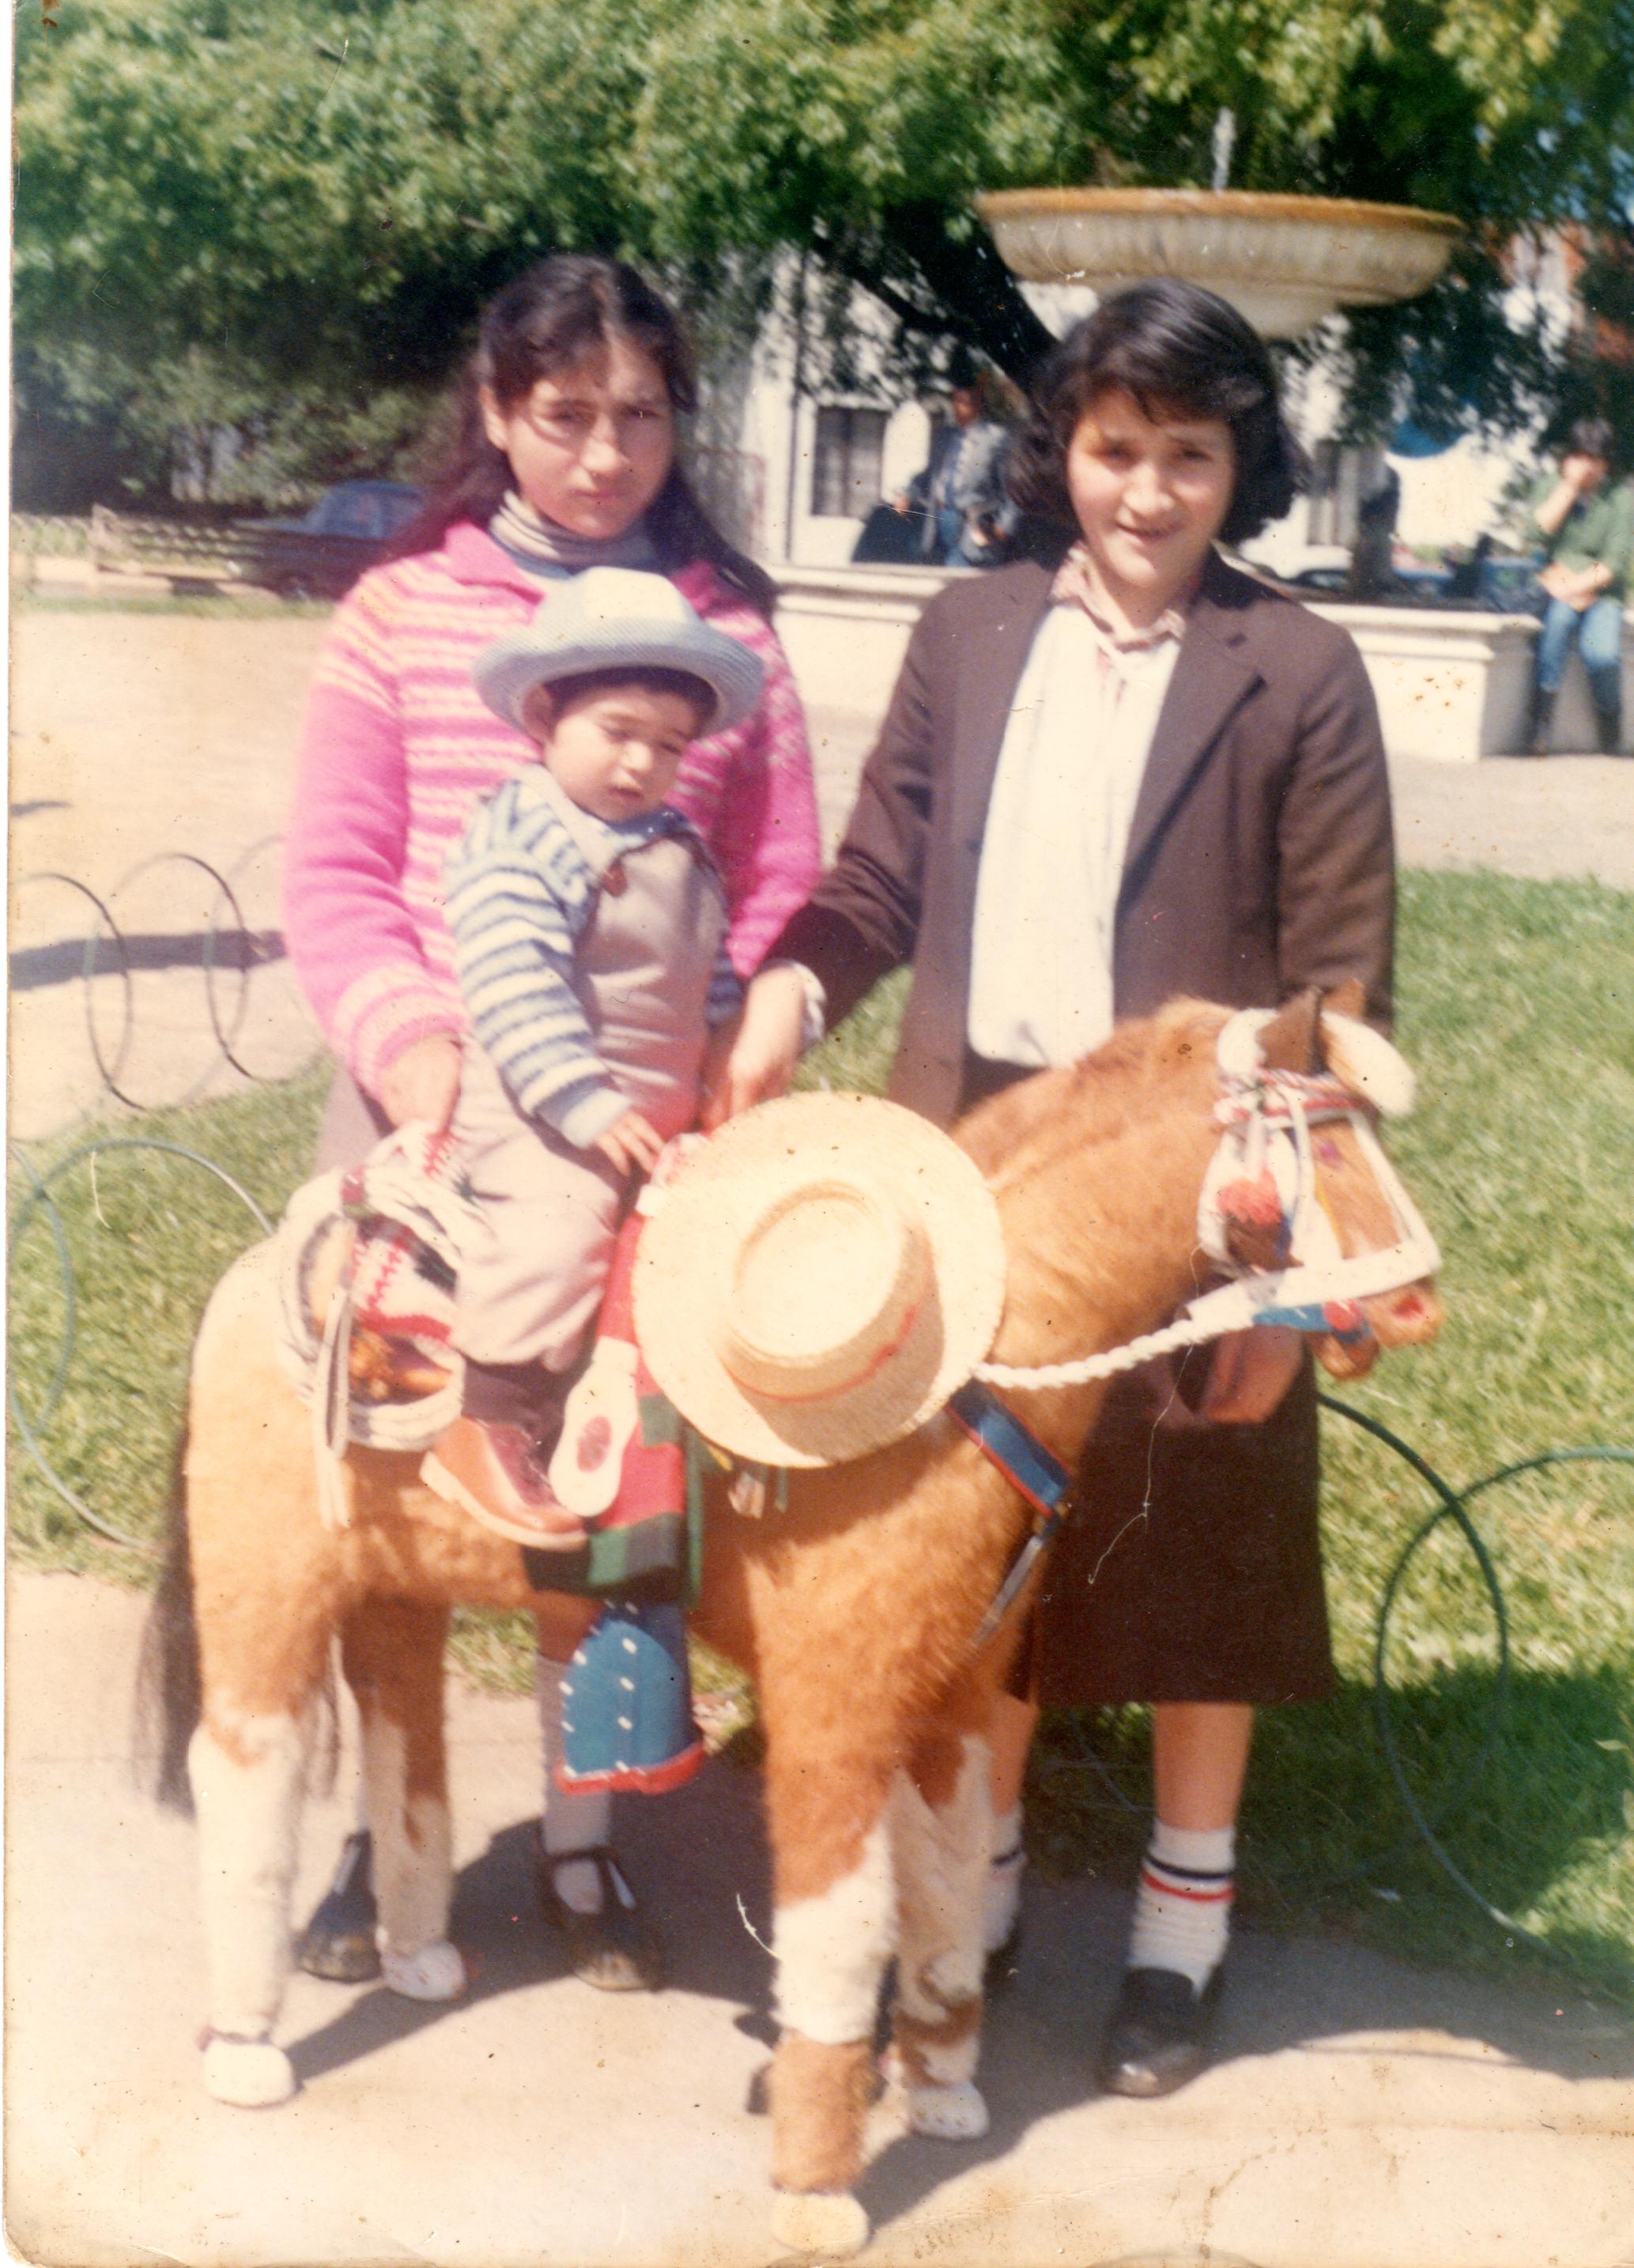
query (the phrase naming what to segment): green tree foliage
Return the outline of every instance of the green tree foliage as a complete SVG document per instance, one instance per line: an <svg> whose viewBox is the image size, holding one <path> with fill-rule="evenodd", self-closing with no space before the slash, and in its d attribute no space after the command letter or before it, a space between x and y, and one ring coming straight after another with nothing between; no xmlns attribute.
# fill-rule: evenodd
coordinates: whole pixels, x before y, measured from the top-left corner
<svg viewBox="0 0 1634 2268"><path fill-rule="evenodd" d="M865 284L897 318L905 342L961 338L1023 377L1045 340L973 213L979 188L1036 183L1207 184L1215 115L1228 105L1238 121L1233 186L1370 197L1453 211L1468 231L1452 276L1424 300L1352 321L1358 416L1376 421L1405 404L1454 422L1515 423L1544 374L1540 348L1502 318L1505 246L1567 219L1594 229L1624 217L1634 178L1634 0L264 0L253 11L209 0L62 0L53 30L19 18L16 309L19 335L45 364L73 361L136 416L165 395L164 371L216 369L224 394L245 387L303 426L327 412L334 446L349 407L388 387L408 402L444 374L483 294L528 258L558 246L617 250L661 269L699 308L740 309L786 252L810 252L827 275Z"/></svg>

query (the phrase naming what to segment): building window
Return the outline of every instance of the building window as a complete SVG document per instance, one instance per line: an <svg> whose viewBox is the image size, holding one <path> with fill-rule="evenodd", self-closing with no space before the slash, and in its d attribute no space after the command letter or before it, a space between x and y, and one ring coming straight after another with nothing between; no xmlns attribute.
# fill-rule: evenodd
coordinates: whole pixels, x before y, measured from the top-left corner
<svg viewBox="0 0 1634 2268"><path fill-rule="evenodd" d="M824 406L817 410L813 453L811 511L813 516L864 518L880 500L887 412L880 410Z"/></svg>

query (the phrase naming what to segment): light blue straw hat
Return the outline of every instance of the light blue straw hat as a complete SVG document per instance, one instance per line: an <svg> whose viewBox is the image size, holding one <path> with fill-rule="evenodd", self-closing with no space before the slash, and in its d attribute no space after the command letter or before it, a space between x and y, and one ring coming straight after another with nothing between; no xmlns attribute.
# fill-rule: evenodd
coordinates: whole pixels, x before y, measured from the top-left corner
<svg viewBox="0 0 1634 2268"><path fill-rule="evenodd" d="M762 662L744 644L704 622L673 584L659 574L602 565L553 586L526 626L501 637L478 653L473 666L476 688L487 704L509 724L523 728L522 703L533 688L611 669L651 667L681 671L702 681L714 696L714 710L700 730L704 733L725 731L749 716L760 698L763 677Z"/></svg>

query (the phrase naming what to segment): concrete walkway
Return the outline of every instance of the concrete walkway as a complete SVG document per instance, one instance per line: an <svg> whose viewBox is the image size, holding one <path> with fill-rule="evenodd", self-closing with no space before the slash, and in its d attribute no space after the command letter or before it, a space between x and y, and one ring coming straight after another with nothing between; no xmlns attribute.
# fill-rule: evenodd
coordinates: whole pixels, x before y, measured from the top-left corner
<svg viewBox="0 0 1634 2268"><path fill-rule="evenodd" d="M768 2268L768 2125L747 2107L768 2048L767 1898L754 1776L720 1764L676 1798L628 1806L629 1858L673 1948L673 1981L664 1995L600 1996L566 1977L532 1905L527 1846L537 1751L531 1705L454 1690L451 1719L460 1889L454 1928L476 1971L467 1999L437 2010L298 1977L282 2027L304 2083L293 2102L266 2113L225 2110L201 2092L193 2039L204 2007L190 1825L156 1812L131 1784L128 1716L143 1607L134 1594L68 1576L14 1575L8 1609L7 2211L11 2242L25 2258L84 2268L165 2262L230 2268L399 2261L490 2268ZM1086 2064L1120 1955L1122 1897L1090 1885L1028 1889L1026 1952L1012 1990L994 2005L983 2071L994 2130L982 2144L955 2147L900 2136L885 2110L863 2195L876 2228L871 2261L994 2268L1624 2268L1634 2257L1634 2030L1578 1994L1417 1972L1342 1943L1240 1938L1217 2066L1167 2103L1092 2100ZM300 1894L304 1911L347 1820L333 1798L310 1809Z"/></svg>

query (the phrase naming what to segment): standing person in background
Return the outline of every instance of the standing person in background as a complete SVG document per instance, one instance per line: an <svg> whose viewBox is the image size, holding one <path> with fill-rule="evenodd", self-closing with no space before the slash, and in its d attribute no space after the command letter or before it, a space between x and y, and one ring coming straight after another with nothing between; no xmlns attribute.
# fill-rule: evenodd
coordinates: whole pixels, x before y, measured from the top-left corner
<svg viewBox="0 0 1634 2268"><path fill-rule="evenodd" d="M748 646L764 671L762 696L746 720L688 747L669 797L707 846L725 888L730 960L747 977L821 871L813 784L800 702L770 620L774 585L709 522L678 464L677 419L696 402L691 355L672 310L631 269L605 259L562 254L541 261L502 289L484 311L448 460L389 563L367 573L337 609L317 666L286 846L284 932L294 965L340 1062L320 1144L319 1169L359 1161L388 1129L417 1119L446 1127L458 1098L467 1017L457 988L444 898L444 864L479 800L534 761L526 734L487 708L471 677L478 652L531 622L552 590L592 567L639 568L667 578L707 624ZM583 1602L541 1598L541 1620L559 1623L554 1659L541 1655L538 1687L547 1763L540 1886L545 1914L566 1933L575 1973L606 1988L657 1984L660 1955L610 1850L610 1798L551 1786L560 1747L560 1672L583 1626ZM349 1978L377 1973L367 1837L356 1835L301 1943L301 1963L314 1973Z"/></svg>
<svg viewBox="0 0 1634 2268"><path fill-rule="evenodd" d="M1010 438L1009 431L985 415L977 373L967 357L954 367L950 418L937 429L927 465L894 502L897 512L906 514L917 504L924 515L921 549L927 563L982 567L1002 564L1007 555L1006 541L1015 517L1005 487L1003 461Z"/></svg>
<svg viewBox="0 0 1634 2268"><path fill-rule="evenodd" d="M1374 1020L1389 1017L1395 873L1388 783L1373 691L1347 634L1226 565L1215 543L1240 544L1289 509L1303 474L1265 344L1227 303L1190 284L1161 280L1108 298L1050 357L1012 458L1012 492L1022 510L1059 531L1051 555L943 591L920 616L836 865L782 935L750 989L742 1029L707 1116L726 1116L789 1084L809 1006L835 1022L894 967L913 968L890 1094L941 1124L1040 1066L1070 1064L1107 1041L1115 1022L1190 993L1239 1007L1273 1007L1307 987L1358 980ZM1022 1773L1039 1707L1153 1705L1154 1823L1138 1886L1125 1978L1097 2064L1106 2087L1133 2096L1168 2093L1199 2069L1223 1972L1233 1882L1235 1825L1257 1705L1325 1697L1333 1688L1317 1521L1317 1406L1309 1359L1295 1334L1259 1327L1115 1381L1086 1454L1083 1491L1044 1573L1017 1690L997 1720L988 1944L997 1951L1013 1930L1020 1877Z"/></svg>
<svg viewBox="0 0 1634 2268"><path fill-rule="evenodd" d="M1533 493L1529 533L1548 554L1540 578L1547 600L1535 654L1535 672L1527 733L1527 754L1548 753L1555 706L1572 644L1579 644L1588 679L1601 751L1613 755L1622 752L1622 621L1634 557L1634 484L1610 482L1613 433L1608 420L1581 419L1571 430L1557 475L1542 478Z"/></svg>

